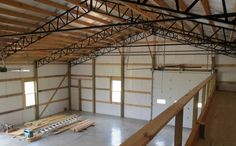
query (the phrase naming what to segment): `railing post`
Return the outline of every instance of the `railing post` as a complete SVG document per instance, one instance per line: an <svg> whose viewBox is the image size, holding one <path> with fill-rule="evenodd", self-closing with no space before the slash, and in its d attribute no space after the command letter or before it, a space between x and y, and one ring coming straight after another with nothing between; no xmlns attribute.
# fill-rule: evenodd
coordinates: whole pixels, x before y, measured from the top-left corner
<svg viewBox="0 0 236 146"><path fill-rule="evenodd" d="M206 101L206 84L202 89L202 111L204 109Z"/></svg>
<svg viewBox="0 0 236 146"><path fill-rule="evenodd" d="M208 99L209 95L210 86L210 82L208 81L206 85L207 87L207 92L206 99Z"/></svg>
<svg viewBox="0 0 236 146"><path fill-rule="evenodd" d="M196 94L195 94L193 102L193 113L192 117L193 115L192 120L192 128L194 126L197 120L198 112L198 104L199 96L199 92Z"/></svg>
<svg viewBox="0 0 236 146"><path fill-rule="evenodd" d="M175 132L174 143L175 141L174 146L182 146L182 137L183 123L183 109L176 115L175 120Z"/></svg>

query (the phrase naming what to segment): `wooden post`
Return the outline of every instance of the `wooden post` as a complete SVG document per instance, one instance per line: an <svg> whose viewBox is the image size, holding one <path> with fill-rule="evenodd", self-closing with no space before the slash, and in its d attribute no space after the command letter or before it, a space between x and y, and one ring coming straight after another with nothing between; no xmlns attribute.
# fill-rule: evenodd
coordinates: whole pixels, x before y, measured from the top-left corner
<svg viewBox="0 0 236 146"><path fill-rule="evenodd" d="M203 110L205 106L206 100L206 85L205 85L202 90L202 109L200 110Z"/></svg>
<svg viewBox="0 0 236 146"><path fill-rule="evenodd" d="M153 90L154 86L154 70L156 66L156 56L154 55L152 55L152 75L151 90L151 105L150 120L154 119L153 118L153 107L154 93L154 88Z"/></svg>
<svg viewBox="0 0 236 146"><path fill-rule="evenodd" d="M125 59L124 52L124 48L122 48L121 57L121 117L124 117L124 96L125 92L124 94L125 88Z"/></svg>
<svg viewBox="0 0 236 146"><path fill-rule="evenodd" d="M176 115L175 120L175 132L174 143L175 141L174 146L182 146L182 137L183 123L183 109Z"/></svg>
<svg viewBox="0 0 236 146"><path fill-rule="evenodd" d="M94 57L92 60L92 96L93 110L92 108L93 113L96 113L96 60Z"/></svg>
<svg viewBox="0 0 236 146"><path fill-rule="evenodd" d="M215 68L215 56L212 56L211 59L212 63L211 66L212 74L214 72Z"/></svg>
<svg viewBox="0 0 236 146"><path fill-rule="evenodd" d="M192 124L192 128L194 126L197 120L198 114L198 106L199 92L194 96L193 101L194 99L193 104L193 111Z"/></svg>
<svg viewBox="0 0 236 146"><path fill-rule="evenodd" d="M82 96L81 91L82 91L81 88L81 80L78 80L78 97L79 107L79 111L82 111L82 97L81 94Z"/></svg>
<svg viewBox="0 0 236 146"><path fill-rule="evenodd" d="M205 85L207 85L207 90L206 93L207 91L206 97L206 101L209 96L210 84L210 82L209 82Z"/></svg>
<svg viewBox="0 0 236 146"><path fill-rule="evenodd" d="M38 120L40 118L39 113L39 100L38 85L38 68L37 61L35 61L34 66L34 74L35 88L35 118Z"/></svg>
<svg viewBox="0 0 236 146"><path fill-rule="evenodd" d="M72 63L68 62L68 98L69 98L68 103L69 105L68 106L70 111L71 109L71 64Z"/></svg>

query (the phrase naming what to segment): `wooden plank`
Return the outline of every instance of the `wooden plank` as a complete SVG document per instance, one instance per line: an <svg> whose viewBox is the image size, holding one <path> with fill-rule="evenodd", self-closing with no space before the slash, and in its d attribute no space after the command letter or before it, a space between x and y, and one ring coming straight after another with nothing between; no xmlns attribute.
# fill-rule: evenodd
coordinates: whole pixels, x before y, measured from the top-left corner
<svg viewBox="0 0 236 146"><path fill-rule="evenodd" d="M121 78L120 76L121 80L121 117L124 117L125 109L124 103L125 101L125 61L124 48L122 48L121 51Z"/></svg>
<svg viewBox="0 0 236 146"><path fill-rule="evenodd" d="M96 60L94 57L92 60L92 98L93 108L92 106L93 110L92 108L93 113L96 113Z"/></svg>
<svg viewBox="0 0 236 146"><path fill-rule="evenodd" d="M199 97L199 93L198 91L196 95L194 95L194 96L193 100L194 98L193 103L193 114L192 117L193 115L192 120L192 126L193 128L196 123L198 115L198 105Z"/></svg>
<svg viewBox="0 0 236 146"><path fill-rule="evenodd" d="M202 102L202 109L203 111L206 101L206 85L205 85L202 90L202 99L201 104Z"/></svg>
<svg viewBox="0 0 236 146"><path fill-rule="evenodd" d="M88 119L86 120L85 120L81 122L80 122L75 126L70 129L75 132L79 132L83 130L88 128L88 127L96 125L95 124L95 122Z"/></svg>
<svg viewBox="0 0 236 146"><path fill-rule="evenodd" d="M39 96L38 81L38 68L37 61L35 61L34 64L34 79L35 83L34 81L35 87L35 115L36 119L39 119Z"/></svg>
<svg viewBox="0 0 236 146"><path fill-rule="evenodd" d="M176 115L175 122L175 133L174 142L174 146L182 146L182 141L183 127L183 109Z"/></svg>
<svg viewBox="0 0 236 146"><path fill-rule="evenodd" d="M24 94L25 93L12 93L14 94L1 95L0 94L0 99L3 98L7 98L11 97L20 96Z"/></svg>
<svg viewBox="0 0 236 146"><path fill-rule="evenodd" d="M55 90L59 89L57 90L62 89L68 88L68 86L63 86L58 88L54 88L42 89L37 92L45 92Z"/></svg>
<svg viewBox="0 0 236 146"><path fill-rule="evenodd" d="M82 111L82 95L81 84L81 80L78 80L78 97L79 107L79 111Z"/></svg>
<svg viewBox="0 0 236 146"><path fill-rule="evenodd" d="M69 102L69 98L67 97L68 98L56 99L58 100L53 100L50 102L40 103L39 106L43 106L49 104L50 106L50 104L59 102L66 101L68 100Z"/></svg>
<svg viewBox="0 0 236 146"><path fill-rule="evenodd" d="M68 104L69 110L73 109L71 107L71 101L72 103L71 96L71 64L72 63L68 62L68 97L69 99Z"/></svg>

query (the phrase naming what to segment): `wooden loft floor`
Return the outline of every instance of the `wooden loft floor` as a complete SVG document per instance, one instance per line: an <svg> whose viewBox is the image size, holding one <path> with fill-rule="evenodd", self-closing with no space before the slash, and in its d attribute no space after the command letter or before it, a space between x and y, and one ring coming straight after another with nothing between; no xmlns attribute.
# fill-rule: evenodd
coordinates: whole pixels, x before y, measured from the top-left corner
<svg viewBox="0 0 236 146"><path fill-rule="evenodd" d="M211 107L210 108L206 121L206 136L205 140L200 140L198 144L198 146L236 146L236 142L235 137L236 139L236 93L234 92L230 92L216 91L215 97Z"/></svg>

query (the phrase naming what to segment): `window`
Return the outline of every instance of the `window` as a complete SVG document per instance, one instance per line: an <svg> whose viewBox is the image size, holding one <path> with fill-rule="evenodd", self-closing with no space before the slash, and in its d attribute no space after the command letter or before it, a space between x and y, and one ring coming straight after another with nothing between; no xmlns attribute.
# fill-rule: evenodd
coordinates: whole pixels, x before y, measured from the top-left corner
<svg viewBox="0 0 236 146"><path fill-rule="evenodd" d="M121 81L119 80L112 80L112 102L116 102L120 103L121 101Z"/></svg>
<svg viewBox="0 0 236 146"><path fill-rule="evenodd" d="M24 82L25 99L25 103L26 107L32 106L35 105L35 94L34 81L26 81L28 82Z"/></svg>
<svg viewBox="0 0 236 146"><path fill-rule="evenodd" d="M166 100L164 99L157 99L157 103L160 104L166 104Z"/></svg>

